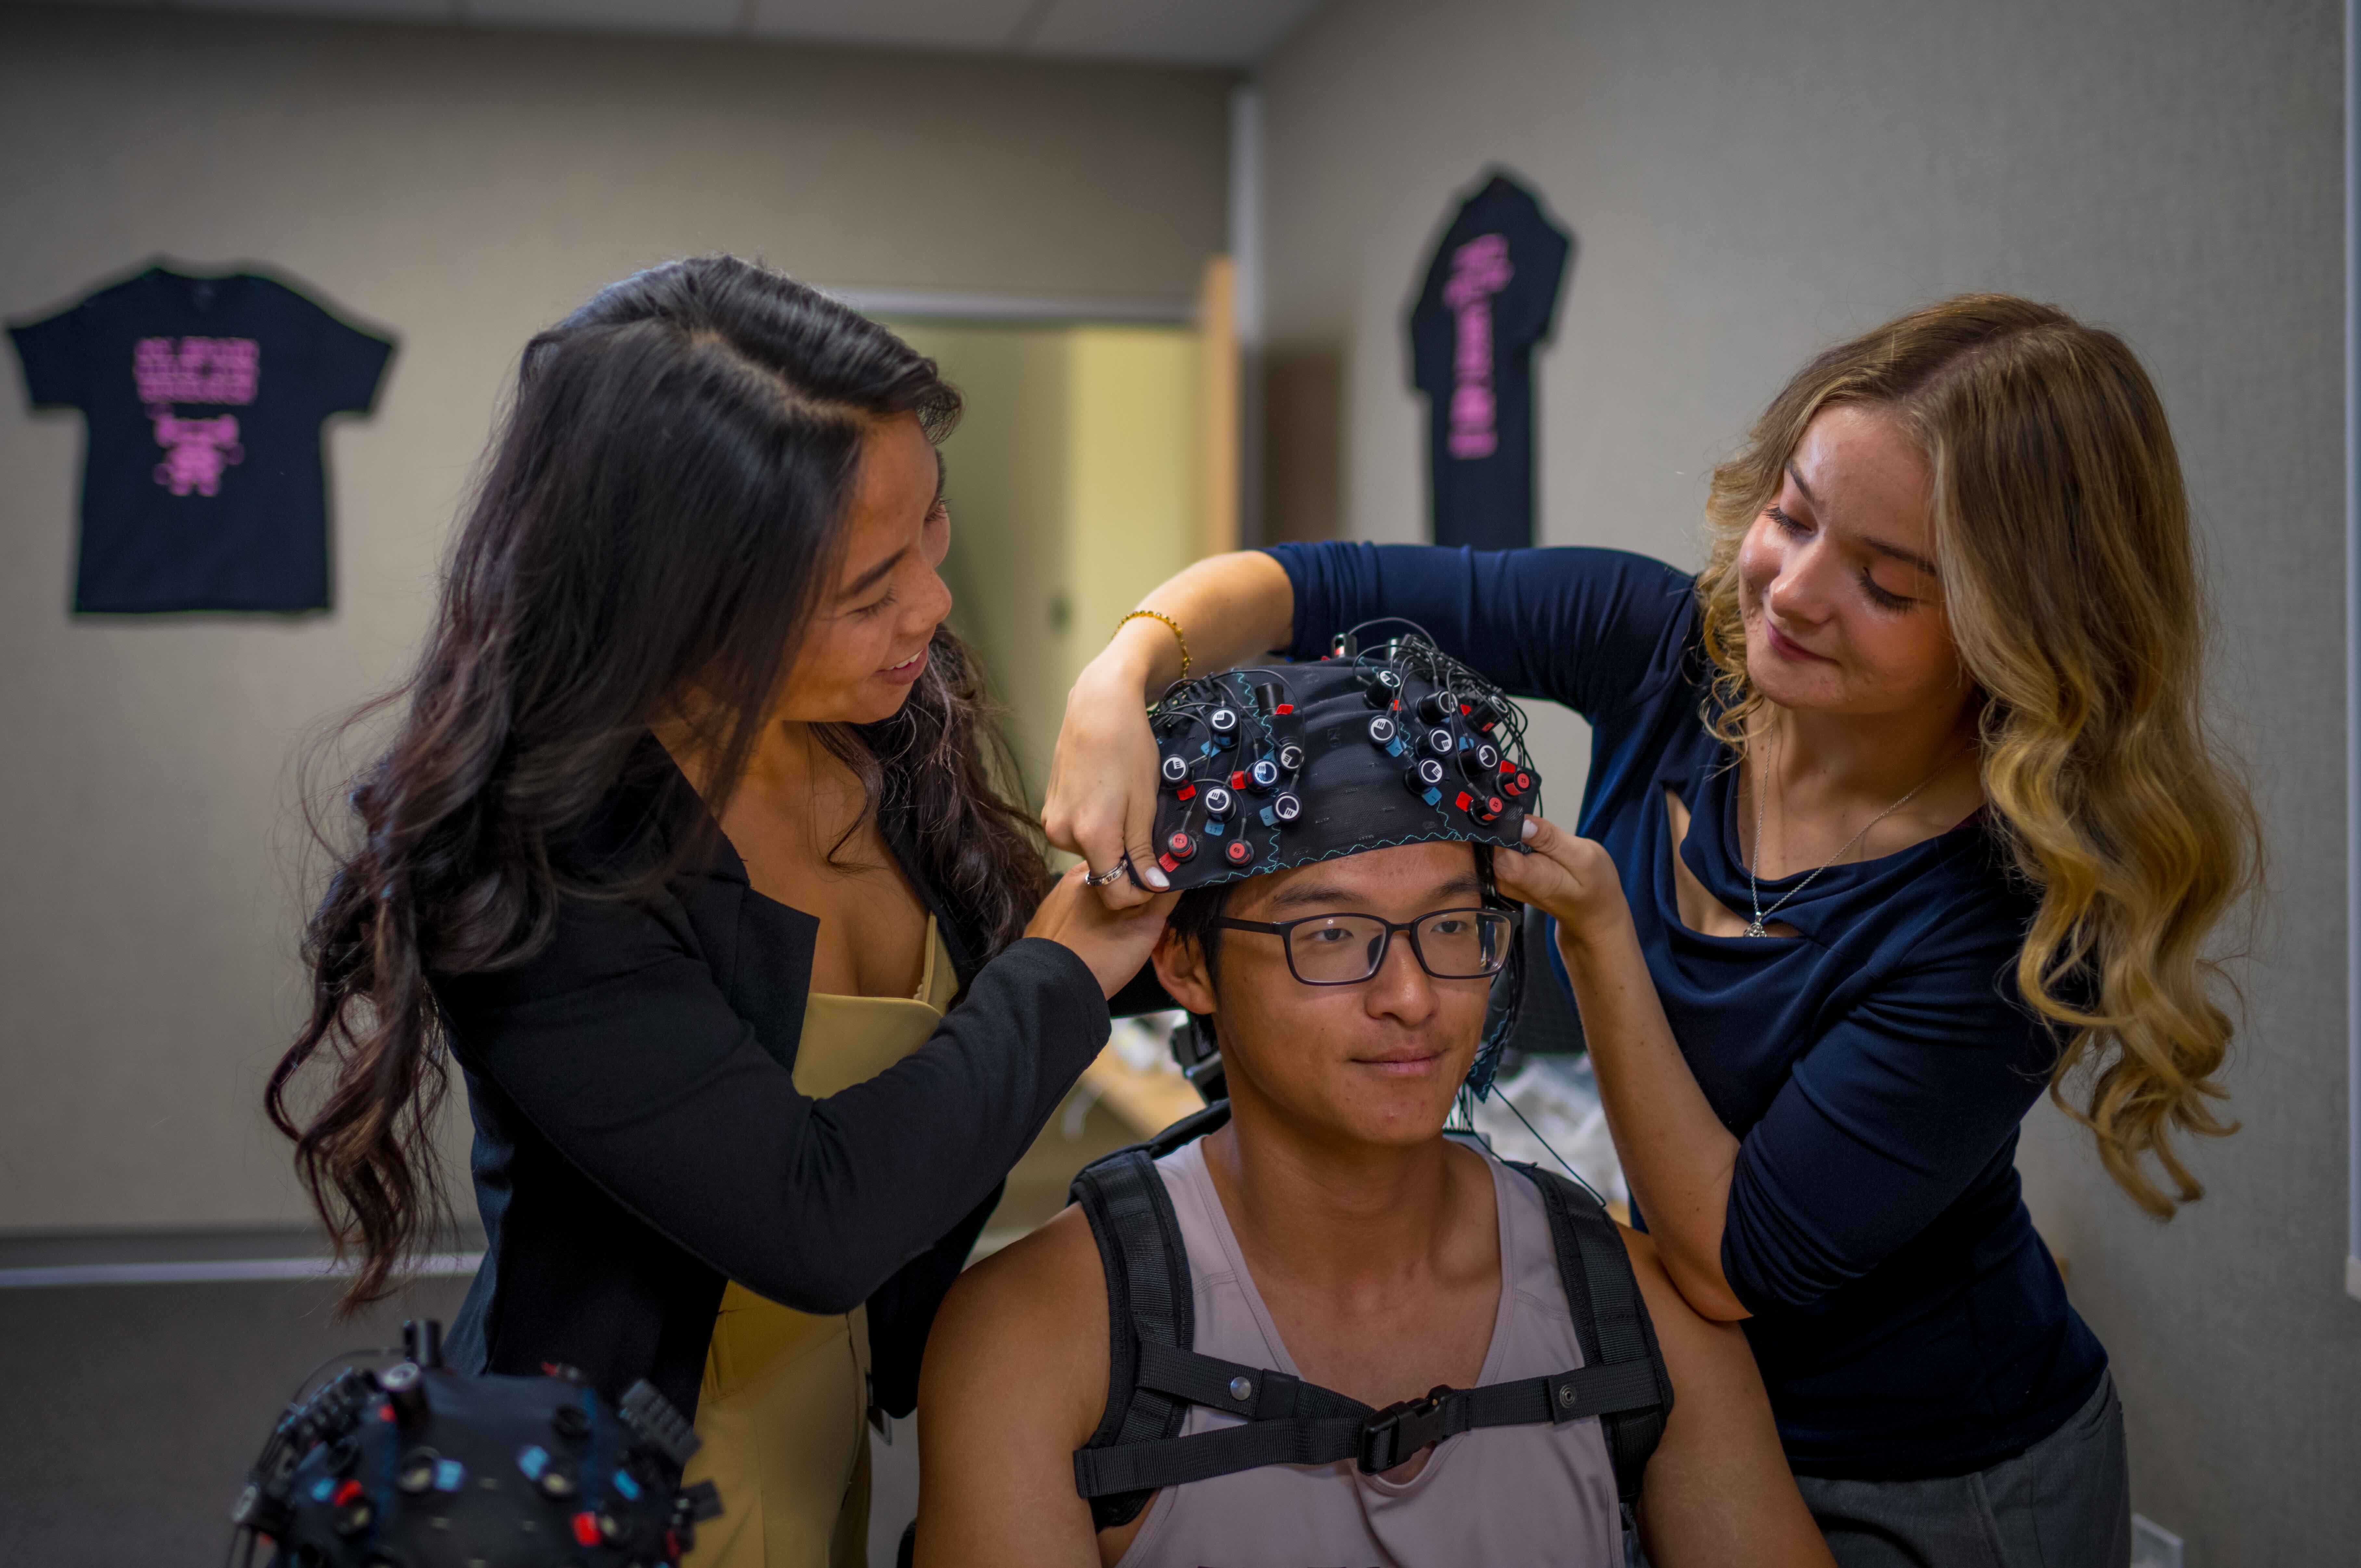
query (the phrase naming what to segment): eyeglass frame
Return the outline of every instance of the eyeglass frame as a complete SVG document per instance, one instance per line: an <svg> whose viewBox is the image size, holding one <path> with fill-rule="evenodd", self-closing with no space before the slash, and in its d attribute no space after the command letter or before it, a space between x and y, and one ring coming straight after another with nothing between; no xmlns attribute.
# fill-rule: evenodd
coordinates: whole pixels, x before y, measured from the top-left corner
<svg viewBox="0 0 2361 1568"><path fill-rule="evenodd" d="M1414 962L1430 979L1442 981L1482 979L1494 980L1510 966L1517 948L1521 922L1521 908L1488 905L1453 906L1429 911L1408 922L1394 922L1360 911L1329 911L1276 923L1242 920L1222 915L1208 923L1214 927L1279 935L1291 977L1299 983L1315 986L1362 985L1380 974L1396 932L1408 932ZM1344 918L1372 921L1385 927L1368 972L1355 980L1315 981L1304 978L1297 969L1291 945L1292 929L1317 921ZM1467 975L1437 975L1425 959L1415 927L1430 919L1444 915L1463 913L1496 916L1506 919L1510 937L1501 947L1499 967Z"/></svg>

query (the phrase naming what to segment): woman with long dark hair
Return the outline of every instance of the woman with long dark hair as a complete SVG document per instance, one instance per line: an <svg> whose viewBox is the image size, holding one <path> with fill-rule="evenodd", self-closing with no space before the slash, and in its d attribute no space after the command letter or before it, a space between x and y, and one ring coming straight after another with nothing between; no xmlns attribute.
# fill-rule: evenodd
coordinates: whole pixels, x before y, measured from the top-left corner
<svg viewBox="0 0 2361 1568"><path fill-rule="evenodd" d="M528 1373L562 1363L612 1396L647 1376L707 1439L690 1474L720 1481L729 1514L699 1541L698 1563L859 1563L865 1550L868 1409L909 1410L925 1332L1016 1161L1108 1034L1108 998L1142 966L1164 911L1121 914L1047 874L1038 832L995 782L1004 762L938 571L950 543L937 444L961 409L933 365L877 324L776 274L726 258L669 263L611 286L526 347L511 411L452 556L437 617L387 748L351 789L354 833L307 932L312 1014L269 1082L269 1107L331 1233L359 1256L347 1303L381 1297L445 1213L427 1141L450 1056L460 1064L476 1130L473 1177L489 1246L448 1346L463 1369ZM299 1109L292 1088L317 1063L329 1081Z"/></svg>

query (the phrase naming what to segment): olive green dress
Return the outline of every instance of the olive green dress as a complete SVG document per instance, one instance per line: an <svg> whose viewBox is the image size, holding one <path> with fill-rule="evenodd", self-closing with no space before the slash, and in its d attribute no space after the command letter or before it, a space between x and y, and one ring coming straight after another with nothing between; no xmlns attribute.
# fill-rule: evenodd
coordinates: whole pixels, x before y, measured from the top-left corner
<svg viewBox="0 0 2361 1568"><path fill-rule="evenodd" d="M777 1304L731 1281L721 1300L705 1365L695 1427L705 1445L687 1466L685 1480L716 1482L726 1512L700 1529L683 1568L862 1568L866 1562L871 1469L866 1422L870 1353L864 1307L843 1314L813 1315ZM799 1092L820 1099L868 1080L917 1048L930 1036L957 990L957 974L929 916L923 980L911 999L809 994L793 1077Z"/></svg>

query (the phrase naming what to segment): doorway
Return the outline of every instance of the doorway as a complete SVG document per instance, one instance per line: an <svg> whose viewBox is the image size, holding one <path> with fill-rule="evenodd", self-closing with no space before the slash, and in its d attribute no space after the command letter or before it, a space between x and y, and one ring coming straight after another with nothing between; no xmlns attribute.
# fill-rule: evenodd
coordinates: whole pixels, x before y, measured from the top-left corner
<svg viewBox="0 0 2361 1568"><path fill-rule="evenodd" d="M1038 808L1068 687L1127 611L1154 586L1216 546L1209 522L1221 480L1207 460L1225 433L1208 427L1206 334L1196 325L974 322L886 317L894 331L936 361L967 402L961 424L943 445L953 540L943 575L956 599L950 625L976 651L1018 765L1022 795Z"/></svg>

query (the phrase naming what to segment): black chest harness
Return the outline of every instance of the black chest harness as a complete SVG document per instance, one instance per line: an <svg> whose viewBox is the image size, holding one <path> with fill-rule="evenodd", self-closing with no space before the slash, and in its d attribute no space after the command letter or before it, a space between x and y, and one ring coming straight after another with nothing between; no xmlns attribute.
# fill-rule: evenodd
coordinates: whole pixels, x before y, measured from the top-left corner
<svg viewBox="0 0 2361 1568"><path fill-rule="evenodd" d="M1154 1161L1227 1122L1228 1103L1218 1102L1145 1144L1116 1152L1082 1169L1071 1189L1098 1244L1108 1289L1111 1360L1106 1411L1098 1429L1074 1457L1077 1486L1101 1530L1130 1522L1156 1490L1273 1464L1324 1465L1350 1459L1366 1474L1385 1472L1440 1441L1477 1428L1549 1424L1600 1417L1621 1500L1632 1503L1672 1405L1673 1391L1628 1256L1610 1220L1593 1196L1549 1171L1511 1163L1543 1194L1559 1271L1586 1365L1557 1374L1467 1388L1441 1387L1380 1409L1280 1372L1222 1361L1193 1350L1193 1288L1179 1224ZM1245 1425L1180 1436L1191 1404L1245 1418Z"/></svg>

